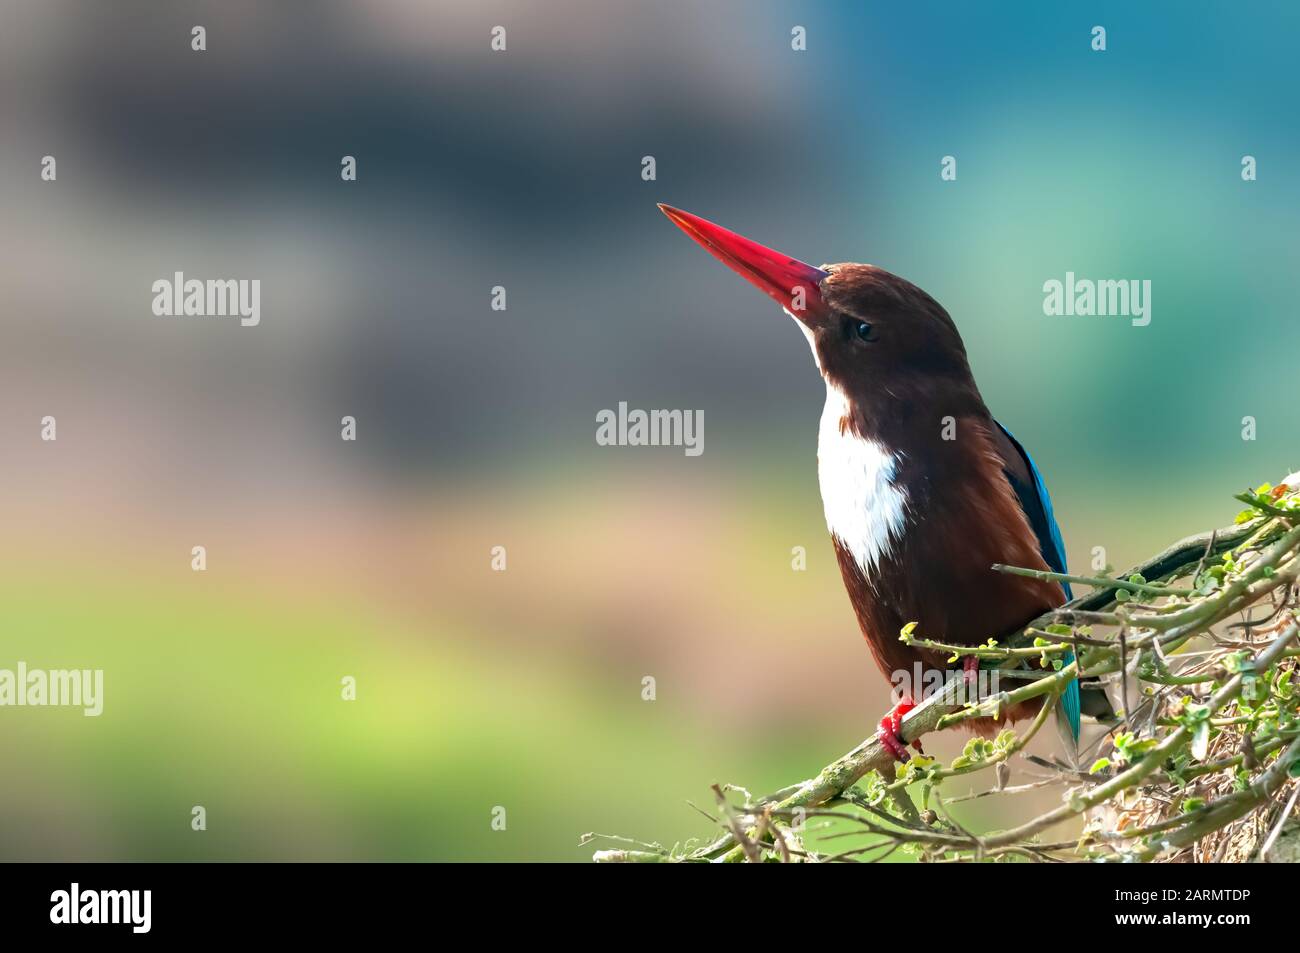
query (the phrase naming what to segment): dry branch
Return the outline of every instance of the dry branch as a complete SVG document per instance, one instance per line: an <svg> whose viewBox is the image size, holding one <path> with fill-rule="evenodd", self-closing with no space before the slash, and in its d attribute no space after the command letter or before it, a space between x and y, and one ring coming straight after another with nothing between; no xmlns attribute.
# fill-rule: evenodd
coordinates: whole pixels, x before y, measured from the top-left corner
<svg viewBox="0 0 1300 953"><path fill-rule="evenodd" d="M716 785L721 833L712 843L599 851L594 858L601 862L877 860L903 846L931 860L1023 859L1041 861L1096 859L1182 860L1207 850L1264 853L1287 828L1300 761L1300 676L1293 687L1300 622L1296 599L1300 560L1300 473L1276 487L1265 486L1238 497L1252 507L1232 526L1184 539L1118 577L1045 575L1094 588L1092 592L1032 622L1012 638L976 648L946 645L928 633L900 636L922 646L989 659L1025 679L1020 686L967 705L956 703L962 683L951 681L904 717L900 734L908 742L964 719L995 714L1012 702L1059 693L1076 677L1104 686L1123 714L1104 739L1109 757L1097 761L1091 773L1056 764L1041 784L1067 787L1061 806L1005 830L975 835L952 820L940 791L944 779L993 769L997 783L986 795L1004 792L1008 765L1044 722L1049 704L1021 737L1008 730L992 742L976 738L950 767L919 757L901 767L874 736L807 779L768 796L733 804ZM868 842L836 853L807 848L807 822L814 817L846 822ZM1081 838L1055 843L1039 841L1047 829L1080 817L1091 820ZM918 811L907 790L920 786L939 810ZM1242 617L1223 632L1216 628L1237 615ZM1042 665L1034 675L1023 668L1028 661ZM1031 573L1015 567L995 567L1004 572Z"/></svg>

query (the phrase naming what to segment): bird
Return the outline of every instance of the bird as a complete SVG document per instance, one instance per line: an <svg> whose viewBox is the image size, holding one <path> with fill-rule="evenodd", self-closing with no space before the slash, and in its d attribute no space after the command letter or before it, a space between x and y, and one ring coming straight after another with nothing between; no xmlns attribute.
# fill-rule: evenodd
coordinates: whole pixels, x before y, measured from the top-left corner
<svg viewBox="0 0 1300 953"><path fill-rule="evenodd" d="M913 623L919 638L968 647L1007 635L1072 598L1062 537L1043 478L1024 446L992 416L977 386L957 324L935 299L910 281L874 265L848 262L813 267L693 214L660 203L662 213L713 256L779 303L806 337L827 392L818 430L818 482L833 549L856 621L880 671L894 683L915 681L899 673L947 671L949 655L900 640L901 629ZM910 760L900 731L904 714L918 703L912 692L896 693L897 702L876 728L881 743L899 762ZM1081 727L1078 681L1071 681L1055 702L1058 727L1072 759ZM1032 699L1004 708L999 719L973 717L962 724L986 737L1053 702ZM964 655L962 680L974 685L978 659ZM1038 571L1034 577L995 571L995 563Z"/></svg>

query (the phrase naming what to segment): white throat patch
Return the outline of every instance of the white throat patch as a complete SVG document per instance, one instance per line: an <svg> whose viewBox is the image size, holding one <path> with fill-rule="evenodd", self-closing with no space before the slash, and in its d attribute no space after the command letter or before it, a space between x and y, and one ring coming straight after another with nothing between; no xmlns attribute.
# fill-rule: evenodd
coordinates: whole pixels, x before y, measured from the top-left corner
<svg viewBox="0 0 1300 953"><path fill-rule="evenodd" d="M898 457L876 441L841 432L841 421L848 409L844 395L828 383L827 397L820 424L818 450L818 476L828 530L854 558L866 577L902 537L908 502L906 493L893 483Z"/></svg>

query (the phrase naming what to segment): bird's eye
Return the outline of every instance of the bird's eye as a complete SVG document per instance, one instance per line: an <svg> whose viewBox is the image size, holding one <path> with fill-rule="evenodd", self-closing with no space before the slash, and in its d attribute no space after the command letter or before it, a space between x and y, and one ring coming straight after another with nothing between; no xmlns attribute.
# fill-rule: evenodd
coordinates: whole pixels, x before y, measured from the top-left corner
<svg viewBox="0 0 1300 953"><path fill-rule="evenodd" d="M874 342L876 339L872 325L863 321L859 321L855 323L854 331L859 340L866 342Z"/></svg>

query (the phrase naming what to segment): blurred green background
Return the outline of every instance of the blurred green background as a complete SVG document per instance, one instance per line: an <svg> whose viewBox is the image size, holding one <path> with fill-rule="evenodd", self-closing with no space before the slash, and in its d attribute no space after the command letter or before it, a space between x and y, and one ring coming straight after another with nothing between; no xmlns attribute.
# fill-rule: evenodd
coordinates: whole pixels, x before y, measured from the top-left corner
<svg viewBox="0 0 1300 953"><path fill-rule="evenodd" d="M990 408L1032 451L1052 490L1073 566L1087 569L1096 546L1120 569L1178 537L1232 520L1231 493L1300 466L1294 387L1297 127L1293 119L1295 6L1073 4L587 3L77 3L0 1L0 476L0 667L103 668L105 711L0 708L0 859L585 859L587 830L671 842L710 831L686 800L707 806L715 779L763 791L806 777L869 733L888 701L841 589L817 498L814 440L823 391L800 335L768 302L685 240L653 207L669 201L809 261L869 260L918 282L954 314ZM194 277L261 278L262 324L152 316L150 283L179 269ZM1042 315L1042 283L1065 275L1152 280L1152 322ZM595 413L629 406L703 409L705 452L596 446ZM972 825L996 825L1044 803L1020 794L963 814ZM359 181L339 181L340 156L357 156ZM357 417L358 441L338 440L341 415ZM191 25L207 26L208 51L190 51ZM489 29L507 27L507 52L489 52ZM191 546L207 546L208 571L190 571ZM1108 28L1107 52L1089 49L1093 24ZM44 415L57 416L58 442L40 441ZM1259 181L1240 180L1245 154L1258 157ZM939 180L942 156L958 158L957 181ZM792 26L807 27L808 51L790 50ZM53 154L59 179L41 182L40 158ZM791 547L807 547L807 572L791 571ZM508 311L489 310L495 285L508 288ZM208 830L190 831L192 806L207 808ZM506 546L508 570L492 572L491 547ZM930 746L950 756L964 740L954 734ZM339 699L345 675L357 678L357 701ZM1258 440L1240 439L1245 415L1258 419ZM640 179L644 155L656 157L657 181Z"/></svg>

